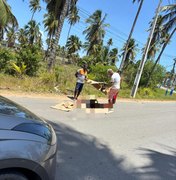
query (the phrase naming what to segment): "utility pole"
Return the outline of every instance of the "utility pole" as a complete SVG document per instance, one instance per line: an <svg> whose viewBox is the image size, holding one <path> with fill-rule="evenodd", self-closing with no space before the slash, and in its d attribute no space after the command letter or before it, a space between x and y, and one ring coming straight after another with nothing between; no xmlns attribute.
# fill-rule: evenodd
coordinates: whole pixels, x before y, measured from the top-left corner
<svg viewBox="0 0 176 180"><path fill-rule="evenodd" d="M172 79L175 75L175 70L176 62L176 58L172 60L174 60L174 62L173 67L171 71L172 76L171 74L171 81Z"/></svg>
<svg viewBox="0 0 176 180"><path fill-rule="evenodd" d="M160 6L162 2L162 0L160 0L157 8L156 11L155 15L155 19L154 19L152 27L148 38L147 43L145 47L144 53L142 57L142 59L140 63L139 67L137 71L136 77L131 91L131 95L134 99L138 88L138 87L140 80L143 70L145 62L147 58L148 53L151 42L155 28L159 13L160 9Z"/></svg>
<svg viewBox="0 0 176 180"><path fill-rule="evenodd" d="M121 63L119 68L122 72L123 70L124 65L128 50L129 43L133 32L134 30L135 25L137 21L139 14L143 4L144 0L141 0L138 10L133 23L130 33L128 37L127 42L125 46L125 48L124 55L123 55Z"/></svg>

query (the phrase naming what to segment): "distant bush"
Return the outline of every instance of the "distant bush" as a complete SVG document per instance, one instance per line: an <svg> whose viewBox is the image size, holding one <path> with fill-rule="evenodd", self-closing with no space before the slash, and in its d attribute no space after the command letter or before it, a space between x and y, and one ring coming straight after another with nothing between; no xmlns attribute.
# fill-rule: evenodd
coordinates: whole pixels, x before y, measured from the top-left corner
<svg viewBox="0 0 176 180"><path fill-rule="evenodd" d="M149 83L149 87L154 88L155 88L158 83L162 82L162 81L164 77L166 72L164 67L159 64L157 64L155 70L152 75L151 79ZM154 61L148 60L145 64L144 68L140 82L140 86L145 87L146 87L148 78L152 68L154 64Z"/></svg>
<svg viewBox="0 0 176 180"><path fill-rule="evenodd" d="M96 64L98 65L92 66L94 65L90 66L90 72L88 76L89 78L94 80L97 81L108 82L110 79L107 74L107 70L110 69L114 69L112 70L116 71L116 67L114 66L107 66L100 64Z"/></svg>
<svg viewBox="0 0 176 180"><path fill-rule="evenodd" d="M137 66L134 64L129 64L127 68L123 73L122 79L122 83L126 82L124 83L128 84L129 87L133 87L132 86L134 82L135 77L137 72Z"/></svg>
<svg viewBox="0 0 176 180"><path fill-rule="evenodd" d="M144 97L150 98L148 97L153 98L154 97L154 93L152 89L148 88L140 88L138 91L138 95L143 97L146 98Z"/></svg>
<svg viewBox="0 0 176 180"><path fill-rule="evenodd" d="M42 52L40 48L36 46L26 46L28 47L23 47L19 50L18 55L17 63L18 67L19 65L20 67L23 62L27 67L26 70L26 74L30 76L36 76L38 70L40 65L41 60L42 62L43 57Z"/></svg>
<svg viewBox="0 0 176 180"><path fill-rule="evenodd" d="M164 67L158 64L157 63L155 70L152 75L151 79L149 83L149 87L151 88L155 88L158 83L162 82L162 81L164 77L166 72ZM130 64L123 74L124 80L130 86L132 86L134 82L137 72L140 62L139 60L136 64ZM144 67L140 81L139 86L140 87L146 87L148 78L152 68L154 64L154 61L150 60L147 60Z"/></svg>
<svg viewBox="0 0 176 180"><path fill-rule="evenodd" d="M39 78L42 84L43 84L51 86L55 86L54 85L56 81L55 74L53 73L44 72L42 73L41 73Z"/></svg>
<svg viewBox="0 0 176 180"><path fill-rule="evenodd" d="M0 48L0 72L3 73L10 74L14 74L14 72L11 65L11 62L16 62L17 60L17 55L13 50L6 48Z"/></svg>
<svg viewBox="0 0 176 180"><path fill-rule="evenodd" d="M82 66L83 63L87 63L89 67L90 66L94 64L94 57L92 56L85 56L78 61L78 66Z"/></svg>

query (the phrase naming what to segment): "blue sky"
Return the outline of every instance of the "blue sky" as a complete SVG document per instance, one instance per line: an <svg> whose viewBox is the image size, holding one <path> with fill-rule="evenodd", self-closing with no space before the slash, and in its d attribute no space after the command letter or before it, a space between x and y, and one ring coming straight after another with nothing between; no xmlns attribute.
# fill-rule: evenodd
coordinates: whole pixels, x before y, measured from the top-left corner
<svg viewBox="0 0 176 180"><path fill-rule="evenodd" d="M139 3L132 4L132 0L78 0L78 6L80 9L80 16L81 18L79 23L74 26L71 30L71 34L76 35L83 41L85 40L82 32L86 27L85 20L87 17L98 9L107 14L106 23L111 24L107 31L105 39L105 44L109 38L112 38L114 43L112 48L117 47L120 51L123 45L127 38L136 13ZM149 32L147 32L148 26L149 28L149 23L154 15L155 15L155 11L158 4L159 0L144 0L144 3L133 34L133 38L137 41L139 50L138 52L137 59L140 59L142 55L141 52L141 48L143 48L145 43L146 43ZM11 7L14 14L17 18L19 23L19 26L22 27L30 20L32 14L28 7L28 0L23 1L21 0L8 0L8 2ZM160 62L163 65L169 70L172 68L173 62L173 58L176 57L176 34L172 37L172 41L165 50ZM42 3L42 9L40 12L35 14L34 19L41 24L40 28L43 33L44 37L42 38L46 39L46 34L42 25L43 18L43 14L46 13L45 7L45 3ZM59 45L65 45L69 26L66 20L65 21L60 40ZM174 0L163 0L162 6L174 2Z"/></svg>

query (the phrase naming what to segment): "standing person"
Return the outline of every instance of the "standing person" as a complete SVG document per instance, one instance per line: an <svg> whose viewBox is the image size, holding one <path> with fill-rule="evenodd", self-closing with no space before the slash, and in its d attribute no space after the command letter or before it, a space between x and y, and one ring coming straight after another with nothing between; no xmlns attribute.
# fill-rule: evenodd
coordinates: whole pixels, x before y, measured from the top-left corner
<svg viewBox="0 0 176 180"><path fill-rule="evenodd" d="M112 69L108 69L107 72L108 75L111 79L111 83L112 87L111 85L108 96L108 100L110 104L115 104L117 96L119 92L120 88L120 84L121 78L119 73L121 72L117 71L119 72L113 72L113 71Z"/></svg>
<svg viewBox="0 0 176 180"><path fill-rule="evenodd" d="M165 95L166 97L168 93L168 88L166 88Z"/></svg>
<svg viewBox="0 0 176 180"><path fill-rule="evenodd" d="M81 92L84 84L85 80L87 80L87 64L83 64L83 67L81 69L77 70L77 71L75 75L77 79L74 93L74 98L76 101Z"/></svg>
<svg viewBox="0 0 176 180"><path fill-rule="evenodd" d="M173 78L171 82L171 86L170 95L171 97L174 91L176 82L175 83L176 80L173 76Z"/></svg>
<svg viewBox="0 0 176 180"><path fill-rule="evenodd" d="M171 82L170 78L167 78L165 82L166 91L165 92L165 96L167 96L169 90L170 84L171 86Z"/></svg>
<svg viewBox="0 0 176 180"><path fill-rule="evenodd" d="M173 85L172 84L170 92L170 96L172 96L173 92L174 92L175 86Z"/></svg>

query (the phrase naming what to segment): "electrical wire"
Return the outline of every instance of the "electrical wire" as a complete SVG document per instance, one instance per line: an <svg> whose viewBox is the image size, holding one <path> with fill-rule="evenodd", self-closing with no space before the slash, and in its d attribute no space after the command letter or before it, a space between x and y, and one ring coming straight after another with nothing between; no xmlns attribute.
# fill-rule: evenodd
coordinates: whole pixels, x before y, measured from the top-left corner
<svg viewBox="0 0 176 180"><path fill-rule="evenodd" d="M128 35L123 32L119 29L113 26L111 26L107 29L106 30L106 36L105 34L104 42L106 42L107 43L109 39L107 38L111 38L113 39L113 43L112 47L116 47L115 48L118 46L114 45L115 44L122 45L122 43L125 43L128 37ZM85 20L91 16L91 13L83 8L79 6L77 6L79 10L80 22L82 24L81 29L76 26L76 25L71 28L75 29L73 30L79 33L84 31L87 26ZM136 39L132 38L138 43L138 46L137 50L139 50L143 48L145 44ZM171 55L164 53L163 52L163 56L164 56L171 59L175 58L176 56ZM46 7L41 6L41 11L46 13ZM25 1L23 2L28 5L29 5L29 3ZM168 3L171 4L170 0L168 0ZM172 0L173 1L173 5L176 0Z"/></svg>

